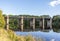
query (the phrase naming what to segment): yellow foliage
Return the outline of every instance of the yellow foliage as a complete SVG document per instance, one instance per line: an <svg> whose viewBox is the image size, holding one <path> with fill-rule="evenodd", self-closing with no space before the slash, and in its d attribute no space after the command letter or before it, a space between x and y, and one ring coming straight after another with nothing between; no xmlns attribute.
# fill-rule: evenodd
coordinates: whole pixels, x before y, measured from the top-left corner
<svg viewBox="0 0 60 41"><path fill-rule="evenodd" d="M0 9L0 28L4 28L5 24L5 22L4 18L2 14L2 11Z"/></svg>
<svg viewBox="0 0 60 41"><path fill-rule="evenodd" d="M30 36L32 35L27 35L26 40L27 41L35 41L34 37Z"/></svg>
<svg viewBox="0 0 60 41"><path fill-rule="evenodd" d="M14 33L12 30L6 30L1 28L0 31L0 41L35 41L35 39L31 36L30 35L26 36L18 36L15 34Z"/></svg>

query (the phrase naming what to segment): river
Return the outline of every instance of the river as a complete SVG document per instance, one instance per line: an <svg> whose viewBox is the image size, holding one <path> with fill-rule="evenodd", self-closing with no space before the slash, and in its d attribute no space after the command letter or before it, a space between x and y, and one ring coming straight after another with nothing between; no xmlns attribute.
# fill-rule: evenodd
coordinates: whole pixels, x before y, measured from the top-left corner
<svg viewBox="0 0 60 41"><path fill-rule="evenodd" d="M23 36L30 34L34 37L41 38L43 38L47 41L51 41L51 39L54 39L56 41L60 41L60 33L54 32L53 31L53 30L48 31L50 32L44 32L40 31L30 32L22 32L16 31L15 33L18 35L25 35Z"/></svg>

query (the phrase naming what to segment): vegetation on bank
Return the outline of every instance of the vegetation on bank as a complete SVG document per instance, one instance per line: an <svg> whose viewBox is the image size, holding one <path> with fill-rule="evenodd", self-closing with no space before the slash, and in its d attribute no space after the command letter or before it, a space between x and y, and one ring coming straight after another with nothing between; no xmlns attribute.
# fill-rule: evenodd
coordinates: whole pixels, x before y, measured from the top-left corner
<svg viewBox="0 0 60 41"><path fill-rule="evenodd" d="M0 9L0 28L4 28L5 27L5 23L4 18L2 14L2 11Z"/></svg>
<svg viewBox="0 0 60 41"><path fill-rule="evenodd" d="M11 30L0 29L0 41L35 41L35 39L31 36L18 36L15 34L13 34L15 33Z"/></svg>

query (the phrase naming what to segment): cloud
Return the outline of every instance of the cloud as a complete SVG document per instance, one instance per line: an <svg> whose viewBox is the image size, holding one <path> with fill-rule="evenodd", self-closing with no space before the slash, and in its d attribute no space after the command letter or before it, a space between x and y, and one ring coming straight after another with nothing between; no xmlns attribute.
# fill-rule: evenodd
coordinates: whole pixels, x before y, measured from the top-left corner
<svg viewBox="0 0 60 41"><path fill-rule="evenodd" d="M53 7L60 4L60 0L54 0L50 2L49 5Z"/></svg>

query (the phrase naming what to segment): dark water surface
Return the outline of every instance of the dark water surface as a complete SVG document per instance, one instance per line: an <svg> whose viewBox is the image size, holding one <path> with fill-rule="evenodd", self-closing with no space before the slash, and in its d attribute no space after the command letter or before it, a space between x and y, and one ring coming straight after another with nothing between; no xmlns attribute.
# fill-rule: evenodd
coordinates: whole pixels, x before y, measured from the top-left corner
<svg viewBox="0 0 60 41"><path fill-rule="evenodd" d="M18 35L26 35L30 34L35 37L38 37L39 39L39 37L43 38L47 41L51 41L52 38L54 40L52 41L56 40L54 41L60 41L60 33L54 32L53 31L53 30L48 31L50 32L44 32L40 31L30 32L22 32L16 31L15 33Z"/></svg>

